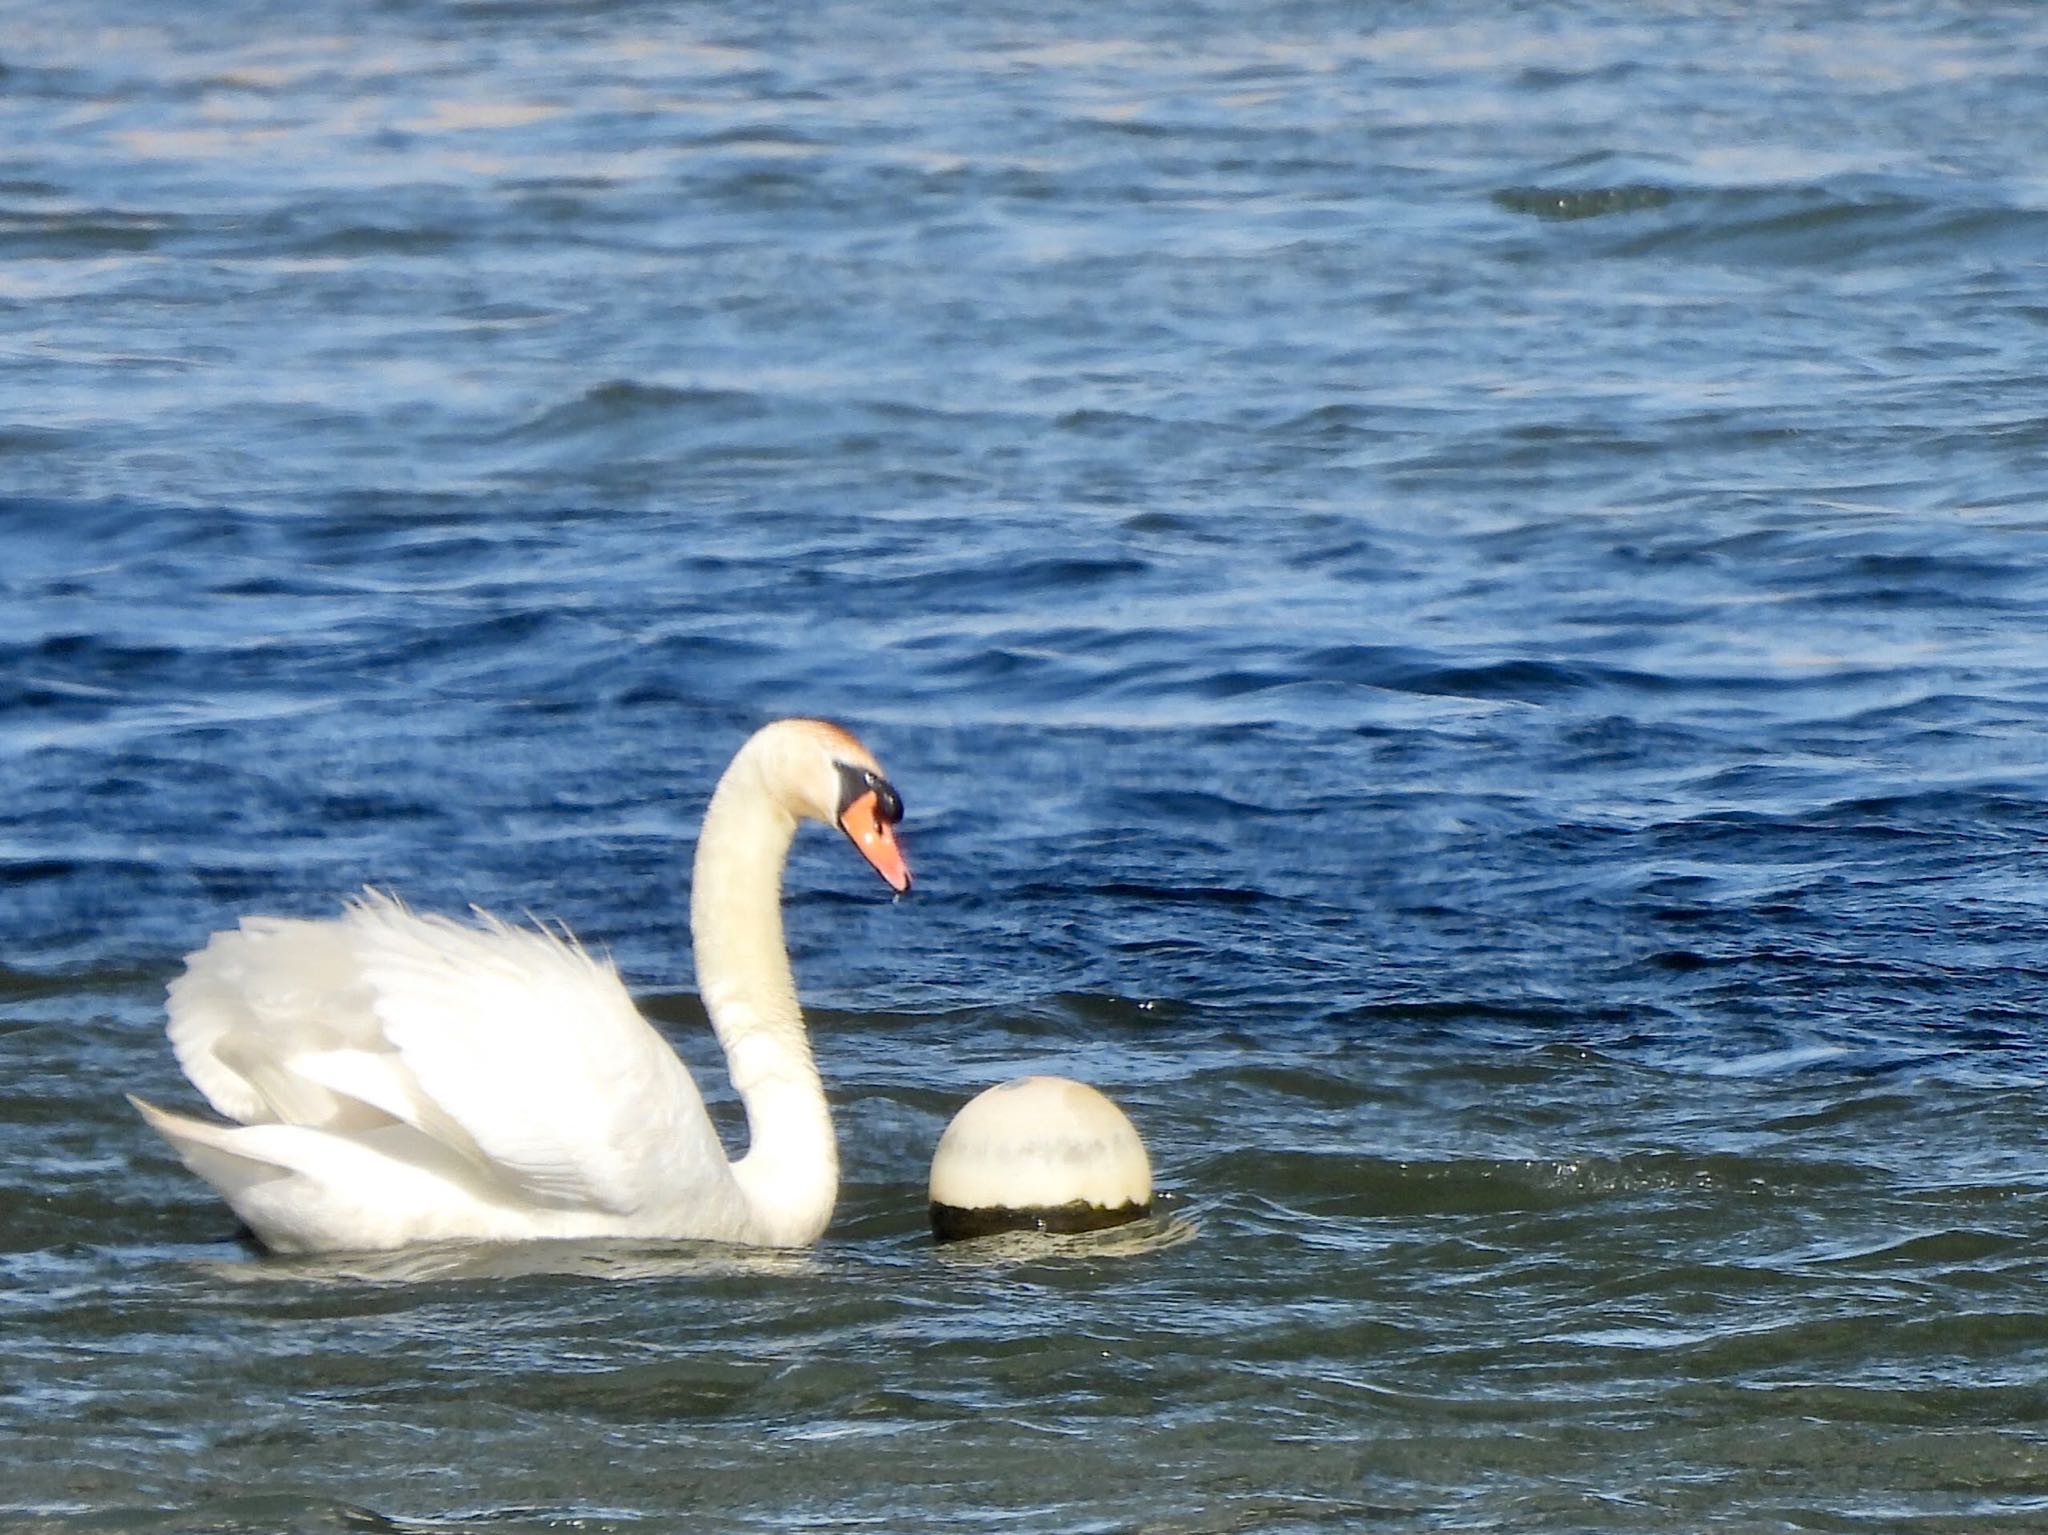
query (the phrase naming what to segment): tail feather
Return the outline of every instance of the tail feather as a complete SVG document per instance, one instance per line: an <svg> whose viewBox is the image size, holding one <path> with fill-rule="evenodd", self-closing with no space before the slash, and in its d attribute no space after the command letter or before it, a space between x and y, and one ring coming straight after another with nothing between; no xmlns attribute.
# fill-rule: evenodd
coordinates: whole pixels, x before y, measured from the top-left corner
<svg viewBox="0 0 2048 1535"><path fill-rule="evenodd" d="M246 1127L216 1124L158 1107L130 1093L127 1099L144 1120L167 1141L189 1168L215 1187L240 1214L244 1193L265 1182L294 1174L298 1169L275 1149L246 1137Z"/></svg>
<svg viewBox="0 0 2048 1535"><path fill-rule="evenodd" d="M395 1124L377 1135L351 1136L303 1126L272 1124L247 1126L215 1123L160 1108L131 1094L128 1099L147 1123L163 1137L189 1169L210 1184L266 1247L284 1254L332 1249L334 1231L348 1231L363 1248L398 1246L430 1235L451 1211L470 1210L470 1223L482 1232L504 1219L503 1209L459 1159L409 1127Z"/></svg>

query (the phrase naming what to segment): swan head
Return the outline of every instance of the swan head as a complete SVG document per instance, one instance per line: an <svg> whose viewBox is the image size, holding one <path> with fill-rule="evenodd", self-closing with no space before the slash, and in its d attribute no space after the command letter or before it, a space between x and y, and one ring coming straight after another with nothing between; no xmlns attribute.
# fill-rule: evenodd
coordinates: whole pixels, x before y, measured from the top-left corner
<svg viewBox="0 0 2048 1535"><path fill-rule="evenodd" d="M768 773L786 807L797 816L838 828L873 868L898 893L908 892L912 880L894 829L903 816L902 799L867 748L847 729L824 720L792 719L769 725L756 734L755 743L764 750Z"/></svg>

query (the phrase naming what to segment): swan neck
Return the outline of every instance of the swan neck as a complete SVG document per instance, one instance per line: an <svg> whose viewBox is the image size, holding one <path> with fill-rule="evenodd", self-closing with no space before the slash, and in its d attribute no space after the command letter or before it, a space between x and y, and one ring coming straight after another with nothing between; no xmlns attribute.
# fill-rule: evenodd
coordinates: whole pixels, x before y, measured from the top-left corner
<svg viewBox="0 0 2048 1535"><path fill-rule="evenodd" d="M830 1113L811 1050L787 953L781 914L782 874L797 823L742 752L721 780L707 811L694 862L691 914L697 986L747 1116L749 1146L731 1168L749 1202L758 1240L779 1245L806 1245L822 1234L837 1196L838 1164Z"/></svg>

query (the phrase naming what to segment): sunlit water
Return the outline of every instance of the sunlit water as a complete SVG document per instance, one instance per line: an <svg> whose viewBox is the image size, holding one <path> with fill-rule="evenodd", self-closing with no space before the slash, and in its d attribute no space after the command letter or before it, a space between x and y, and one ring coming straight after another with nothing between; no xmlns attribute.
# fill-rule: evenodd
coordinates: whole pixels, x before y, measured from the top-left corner
<svg viewBox="0 0 2048 1535"><path fill-rule="evenodd" d="M90 0L0 13L0 1445L0 1524L19 1530L1988 1531L2048 1529L2048 910L2048 182L2042 174L2048 15L2035 6L1061 7L158 6ZM125 1107L124 1089L190 1105L161 1032L161 989L186 951L248 909L315 915L370 881L430 908L546 912L612 952L732 1127L732 1103L691 991L685 906L690 839L714 774L755 723L795 711L854 723L904 790L918 894L897 904L829 837L807 839L791 869L790 929L849 1175L828 1239L804 1255L634 1245L266 1261ZM1152 1221L1090 1238L933 1247L923 1224L926 1162L946 1118L981 1086L1030 1069L1087 1078L1131 1110L1168 1194Z"/></svg>

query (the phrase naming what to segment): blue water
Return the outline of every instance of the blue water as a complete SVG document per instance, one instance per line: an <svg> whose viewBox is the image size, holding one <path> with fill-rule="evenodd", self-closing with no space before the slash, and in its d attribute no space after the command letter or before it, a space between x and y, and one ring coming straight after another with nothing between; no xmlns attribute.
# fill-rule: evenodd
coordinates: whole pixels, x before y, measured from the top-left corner
<svg viewBox="0 0 2048 1535"><path fill-rule="evenodd" d="M182 8L0 5L0 1320L0 1524L28 1531L1018 1530L2017 1531L2048 1529L2048 1033L2048 184L2040 103L2048 14L2031 5L1022 7L504 4ZM688 967L687 860L708 786L749 729L791 712L855 725L903 790L917 894L896 903L829 837L799 845L788 921L849 1176L834 1228L812 1256L585 1250L286 1263L262 1258L125 1107L124 1090L191 1105L162 1034L161 991L185 952L247 910L319 915L368 882L432 909L546 913L611 952L733 1124ZM925 1165L945 1119L981 1086L1030 1069L1087 1078L1133 1113L1168 1197L1145 1228L1051 1248L934 1249L924 1231Z"/></svg>

